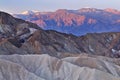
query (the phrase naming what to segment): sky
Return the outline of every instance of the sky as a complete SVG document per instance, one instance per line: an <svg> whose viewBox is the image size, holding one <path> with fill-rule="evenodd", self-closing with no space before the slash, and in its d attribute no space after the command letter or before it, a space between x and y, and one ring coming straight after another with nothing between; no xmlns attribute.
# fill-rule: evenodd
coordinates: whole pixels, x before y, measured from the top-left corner
<svg viewBox="0 0 120 80"><path fill-rule="evenodd" d="M20 13L27 10L35 10L43 12L50 11L54 11L58 9L72 9L77 10L77 9L89 7L90 8L95 8L102 9L111 8L120 10L120 0L0 0L0 11L2 11L10 13Z"/></svg>

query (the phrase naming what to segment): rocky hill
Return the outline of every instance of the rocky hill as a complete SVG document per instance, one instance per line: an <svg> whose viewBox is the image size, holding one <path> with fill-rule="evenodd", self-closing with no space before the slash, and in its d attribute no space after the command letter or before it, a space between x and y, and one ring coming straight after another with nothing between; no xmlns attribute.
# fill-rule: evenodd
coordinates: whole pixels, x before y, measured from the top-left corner
<svg viewBox="0 0 120 80"><path fill-rule="evenodd" d="M60 32L67 33L71 33L78 36L83 35L87 33L102 32L119 32L120 30L120 11L113 9L104 9L104 10L92 8L81 8L83 9L76 10L72 10L60 9L54 12L45 12L31 11L25 11L24 14L23 13L21 14L14 14L15 17L23 19L27 21L30 21L39 25L41 28L49 30L56 30ZM26 12L26 15L25 13Z"/></svg>

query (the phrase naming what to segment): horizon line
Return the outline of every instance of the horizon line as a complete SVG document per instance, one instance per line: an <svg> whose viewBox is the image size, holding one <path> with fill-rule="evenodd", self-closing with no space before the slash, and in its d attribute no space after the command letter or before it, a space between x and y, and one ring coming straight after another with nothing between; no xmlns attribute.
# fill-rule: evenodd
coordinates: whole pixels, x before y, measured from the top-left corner
<svg viewBox="0 0 120 80"><path fill-rule="evenodd" d="M21 14L23 12L27 11L31 11L35 12L33 11L42 12L54 12L58 10L78 10L86 8L87 9L95 9L102 10L111 9L115 10L120 11L120 9L112 8L100 8L88 7L82 7L84 8L72 9L73 8L69 9L65 8L60 8L53 10L40 10L42 11L38 10L23 10L19 12L12 12L5 10L0 10L1 12L5 12L11 14Z"/></svg>

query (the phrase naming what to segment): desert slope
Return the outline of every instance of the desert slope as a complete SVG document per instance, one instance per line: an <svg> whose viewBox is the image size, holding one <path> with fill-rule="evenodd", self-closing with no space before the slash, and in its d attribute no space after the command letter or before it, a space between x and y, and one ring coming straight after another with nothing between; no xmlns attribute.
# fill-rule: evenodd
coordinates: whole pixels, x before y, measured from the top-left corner
<svg viewBox="0 0 120 80"><path fill-rule="evenodd" d="M43 55L10 55L5 55L7 56L1 55L0 57L0 61L1 79L4 79L9 78L9 80L14 80L12 79L21 80L42 80L41 78L43 78L43 80L97 80L101 80L102 77L102 80L120 80L120 66L119 66L116 64L115 63L103 60L100 58L93 58L97 60L96 61L97 66L105 67L105 70L94 68L90 68L89 66L96 66L91 63L92 57L85 55L81 55L78 57L69 57L65 59L60 59L53 57L50 56L46 54L41 54ZM88 58L91 60L88 60L88 66L87 65L81 66L76 63L80 59L84 61L85 61L86 58ZM112 61L113 61L113 59L109 59ZM108 67L107 64L110 64ZM112 72L112 70L113 70L115 71ZM111 71L109 71L110 69Z"/></svg>

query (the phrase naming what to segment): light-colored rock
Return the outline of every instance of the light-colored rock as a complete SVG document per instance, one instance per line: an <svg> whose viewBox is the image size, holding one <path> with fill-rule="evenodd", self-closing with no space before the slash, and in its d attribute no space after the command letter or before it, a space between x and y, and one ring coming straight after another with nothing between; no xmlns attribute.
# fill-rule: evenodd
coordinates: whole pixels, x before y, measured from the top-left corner
<svg viewBox="0 0 120 80"><path fill-rule="evenodd" d="M105 67L106 67L106 71L95 68L90 68L90 67L87 61L86 65L87 63L88 65L89 66L81 66L78 64L76 64L76 60L80 60L78 58L84 59L83 58L87 59L86 58L88 57L89 63L93 59L92 57L90 61L88 56L84 56L72 57L60 59L53 57L50 56L46 54L41 54L43 55L1 55L0 58L0 75L2 80L8 80L8 79L5 78L9 78L9 80L16 80L20 80L19 77L23 80L42 80L41 78L45 79L46 80L102 80L120 80L120 66L119 66L115 64L108 61L103 60L103 62L107 62L106 63ZM96 62L98 61L97 65L99 66L100 65L101 67L101 63L99 63L99 57L98 59L96 58L97 61ZM111 69L111 73L108 71L107 73L107 69ZM114 64L114 66L112 65ZM113 73L112 71L113 69ZM107 65L107 68L106 66Z"/></svg>
<svg viewBox="0 0 120 80"><path fill-rule="evenodd" d="M40 77L35 75L35 74L30 72L21 65L11 62L7 60L4 60L0 59L0 80L46 80L42 78L40 78Z"/></svg>

